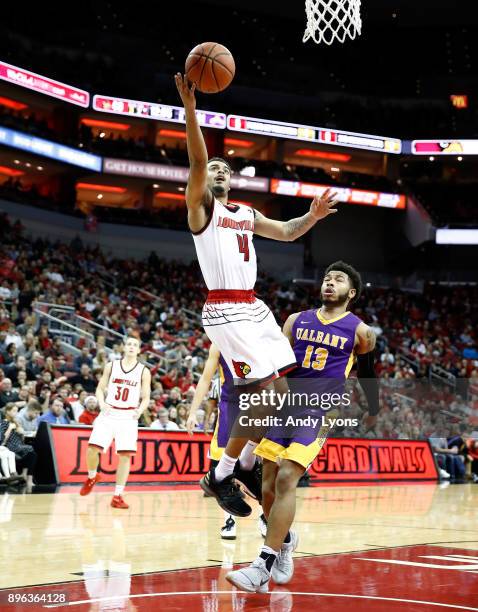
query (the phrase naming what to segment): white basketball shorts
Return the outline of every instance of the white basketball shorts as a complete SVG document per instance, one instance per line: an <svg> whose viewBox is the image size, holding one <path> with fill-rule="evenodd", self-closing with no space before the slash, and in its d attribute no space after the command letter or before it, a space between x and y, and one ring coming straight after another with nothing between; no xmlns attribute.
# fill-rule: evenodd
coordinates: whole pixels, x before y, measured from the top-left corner
<svg viewBox="0 0 478 612"><path fill-rule="evenodd" d="M209 338L218 348L233 375L235 384L246 384L250 382L259 382L265 384L285 374L295 368L296 364L295 356L288 340L283 334L268 306L261 300L256 298L252 303L242 302L205 302L202 313L202 321L205 331Z"/></svg>
<svg viewBox="0 0 478 612"><path fill-rule="evenodd" d="M120 410L111 408L108 414L100 413L93 423L93 429L89 441L90 445L101 447L104 454L108 449L114 439L116 452L124 451L136 452L137 448L138 428L138 420L132 417L133 410Z"/></svg>

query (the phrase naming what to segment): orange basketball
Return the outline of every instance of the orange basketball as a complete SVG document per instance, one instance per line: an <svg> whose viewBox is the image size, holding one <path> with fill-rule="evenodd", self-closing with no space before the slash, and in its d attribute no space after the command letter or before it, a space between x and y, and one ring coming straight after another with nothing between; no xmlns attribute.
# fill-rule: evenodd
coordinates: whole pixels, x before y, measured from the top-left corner
<svg viewBox="0 0 478 612"><path fill-rule="evenodd" d="M198 90L204 93L216 93L221 91L228 87L232 80L235 74L235 64L233 56L228 49L219 43L209 42L204 42L193 48L186 59L185 70L187 77L190 82L195 82Z"/></svg>

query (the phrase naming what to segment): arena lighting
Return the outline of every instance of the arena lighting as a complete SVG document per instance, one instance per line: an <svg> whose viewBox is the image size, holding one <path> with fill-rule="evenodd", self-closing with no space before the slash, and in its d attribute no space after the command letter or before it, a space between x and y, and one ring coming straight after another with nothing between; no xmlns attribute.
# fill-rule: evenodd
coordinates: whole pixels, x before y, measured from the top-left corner
<svg viewBox="0 0 478 612"><path fill-rule="evenodd" d="M457 245L478 245L478 229L437 229L435 238L436 244L441 244L448 245L452 244Z"/></svg>
<svg viewBox="0 0 478 612"><path fill-rule="evenodd" d="M0 174L6 175L11 177L15 177L20 176L25 174L23 171L14 169L4 166L0 166Z"/></svg>
<svg viewBox="0 0 478 612"><path fill-rule="evenodd" d="M98 191L106 192L111 193L125 193L128 188L115 186L97 184L93 184L82 182L76 183L76 189L82 189Z"/></svg>
<svg viewBox="0 0 478 612"><path fill-rule="evenodd" d="M154 196L156 198L168 199L175 200L179 200L183 201L185 200L185 196L180 194L168 192L156 192Z"/></svg>
<svg viewBox="0 0 478 612"><path fill-rule="evenodd" d="M468 96L466 95L461 95L451 94L450 97L451 102L454 107L460 109L466 109L468 106Z"/></svg>
<svg viewBox="0 0 478 612"><path fill-rule="evenodd" d="M9 98L0 96L0 105L15 110L22 110L29 107L28 106L28 105L11 99Z"/></svg>
<svg viewBox="0 0 478 612"><path fill-rule="evenodd" d="M114 122L100 120L88 118L82 118L81 123L90 127L99 127L107 129L111 129L120 131L124 131L129 130L131 126L129 124Z"/></svg>
<svg viewBox="0 0 478 612"><path fill-rule="evenodd" d="M249 148L253 146L255 144L254 141L245 140L234 138L229 138L229 137L224 139L224 144L230 146L235 146L239 148Z"/></svg>
<svg viewBox="0 0 478 612"><path fill-rule="evenodd" d="M338 153L327 152L308 149L298 149L292 154L296 156L308 157L331 160L332 161L348 162L351 158L351 155Z"/></svg>
<svg viewBox="0 0 478 612"><path fill-rule="evenodd" d="M241 169L239 173L242 176L246 176L252 178L256 177L255 176L256 170L255 166L251 165L248 165Z"/></svg>
<svg viewBox="0 0 478 612"><path fill-rule="evenodd" d="M159 131L159 135L168 138L175 138L186 139L187 137L186 132L177 130L167 129L160 129Z"/></svg>

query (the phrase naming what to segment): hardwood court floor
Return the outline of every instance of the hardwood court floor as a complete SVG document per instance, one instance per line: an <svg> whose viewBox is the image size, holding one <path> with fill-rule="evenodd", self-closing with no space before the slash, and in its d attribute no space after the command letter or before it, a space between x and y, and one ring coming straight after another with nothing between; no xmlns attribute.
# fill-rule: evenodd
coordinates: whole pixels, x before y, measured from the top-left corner
<svg viewBox="0 0 478 612"><path fill-rule="evenodd" d="M421 485L322 487L299 489L296 527L300 537L294 579L282 588L271 584L271 595L252 595L235 591L223 577L232 564L251 562L262 543L257 522L259 507L254 503L252 518L238 519L237 540L225 542L218 536L224 515L213 500L204 498L200 489L185 490L143 487L131 487L125 491L130 510L116 510L109 507L112 488L98 486L88 498L79 497L77 489L67 488L56 494L0 495L0 589L0 610L42 610L48 601L34 605L21 604L5 607L9 596L65 592L72 610L203 610L209 612L228 610L304 610L320 605L329 610L379 611L478 610L478 485L451 485L445 488L433 484Z"/></svg>

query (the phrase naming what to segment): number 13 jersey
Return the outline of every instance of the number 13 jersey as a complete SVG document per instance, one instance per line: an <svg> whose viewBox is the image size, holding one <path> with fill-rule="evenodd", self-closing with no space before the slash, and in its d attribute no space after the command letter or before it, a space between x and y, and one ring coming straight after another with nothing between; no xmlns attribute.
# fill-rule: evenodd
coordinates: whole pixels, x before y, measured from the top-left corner
<svg viewBox="0 0 478 612"><path fill-rule="evenodd" d="M138 361L134 367L125 371L122 366L122 359L112 361L112 368L108 385L106 400L107 404L115 408L125 409L130 408L138 408L141 397L141 384L142 374L145 366Z"/></svg>
<svg viewBox="0 0 478 612"><path fill-rule="evenodd" d="M198 259L205 282L209 291L216 290L250 290L254 288L257 275L257 263L255 250L253 242L254 226L254 212L252 208L246 205L229 203L225 205L213 197L212 207L208 221L204 229L197 233L192 232Z"/></svg>

